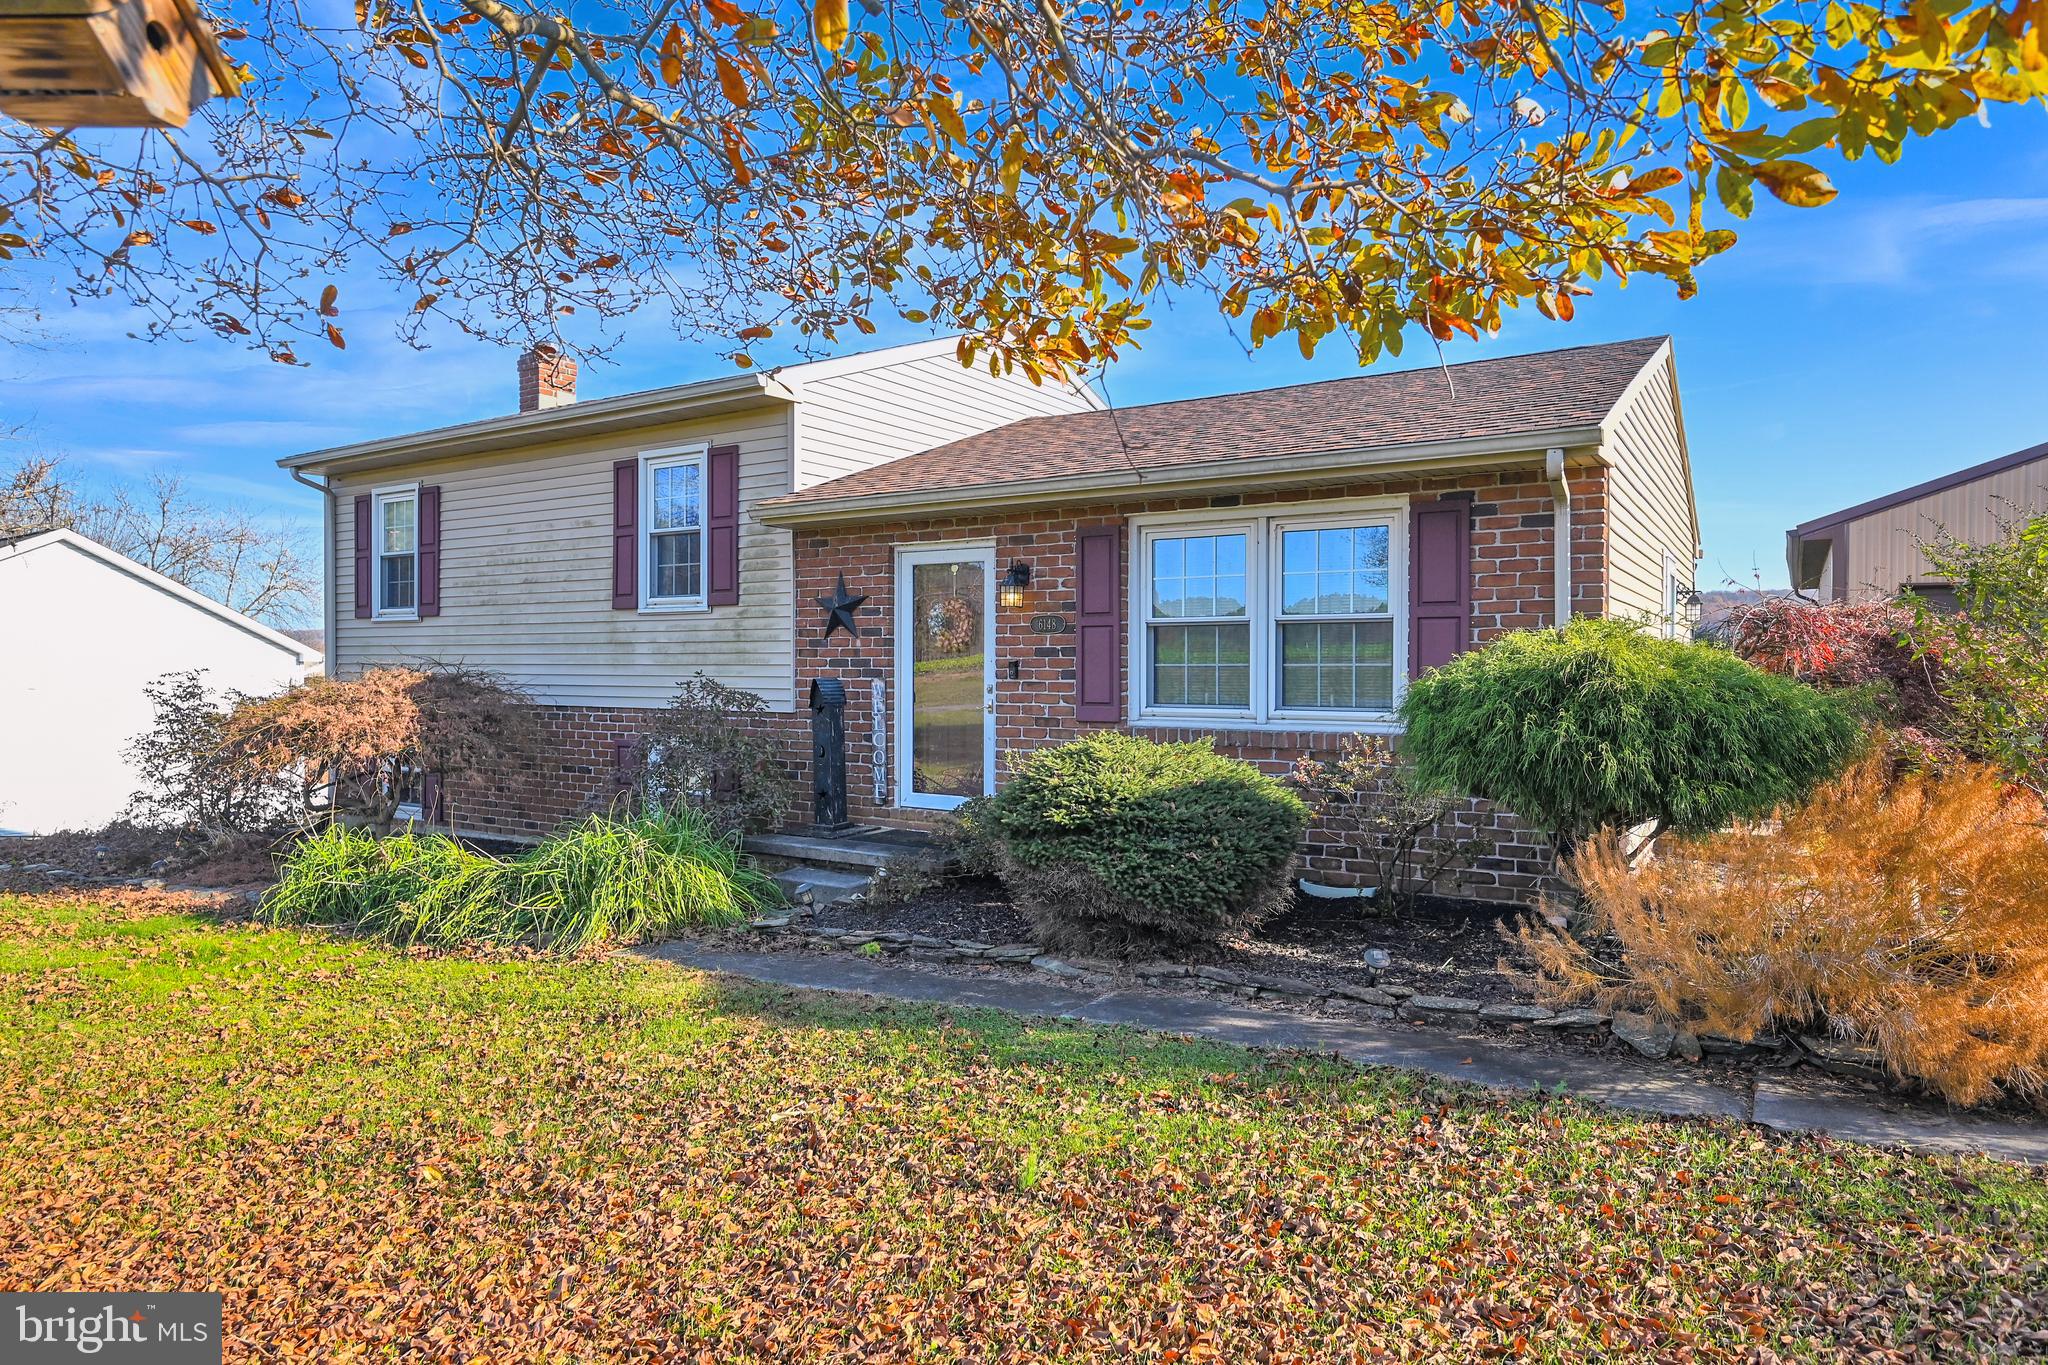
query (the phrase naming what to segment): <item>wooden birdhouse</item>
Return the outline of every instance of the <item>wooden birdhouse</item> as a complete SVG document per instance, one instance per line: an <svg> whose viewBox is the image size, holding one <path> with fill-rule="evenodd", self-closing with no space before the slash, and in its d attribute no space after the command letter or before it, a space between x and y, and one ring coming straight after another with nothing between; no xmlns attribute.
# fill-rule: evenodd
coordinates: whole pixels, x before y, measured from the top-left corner
<svg viewBox="0 0 2048 1365"><path fill-rule="evenodd" d="M0 0L0 112L41 127L183 127L194 109L213 94L235 95L240 84L192 0Z"/></svg>

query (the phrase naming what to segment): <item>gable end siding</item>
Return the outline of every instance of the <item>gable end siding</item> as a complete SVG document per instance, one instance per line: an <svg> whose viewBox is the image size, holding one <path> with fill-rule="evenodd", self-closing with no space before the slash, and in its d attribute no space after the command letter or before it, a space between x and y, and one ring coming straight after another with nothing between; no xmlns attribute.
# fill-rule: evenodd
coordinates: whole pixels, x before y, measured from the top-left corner
<svg viewBox="0 0 2048 1365"><path fill-rule="evenodd" d="M793 707L789 532L757 523L750 513L753 503L789 490L790 426L787 405L765 402L758 409L570 442L336 477L334 571L330 589L337 607L331 668L336 676L351 676L376 663L434 660L501 671L546 704L587 707L656 707L666 704L680 680L701 669L719 681L760 693L774 710ZM692 443L739 445L741 601L696 612L613 610L614 465L646 450ZM422 621L355 620L353 494L404 477L443 487L444 614Z"/></svg>

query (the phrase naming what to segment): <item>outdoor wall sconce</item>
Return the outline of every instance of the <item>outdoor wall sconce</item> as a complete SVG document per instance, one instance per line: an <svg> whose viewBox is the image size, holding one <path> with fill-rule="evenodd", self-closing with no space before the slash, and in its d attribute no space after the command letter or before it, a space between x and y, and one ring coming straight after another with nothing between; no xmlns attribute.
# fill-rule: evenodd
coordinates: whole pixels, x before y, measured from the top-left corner
<svg viewBox="0 0 2048 1365"><path fill-rule="evenodd" d="M1000 582L998 601L1001 608L1012 610L1019 608L1024 604L1024 590L1031 580L1031 566L1027 563L1018 560L1012 564Z"/></svg>

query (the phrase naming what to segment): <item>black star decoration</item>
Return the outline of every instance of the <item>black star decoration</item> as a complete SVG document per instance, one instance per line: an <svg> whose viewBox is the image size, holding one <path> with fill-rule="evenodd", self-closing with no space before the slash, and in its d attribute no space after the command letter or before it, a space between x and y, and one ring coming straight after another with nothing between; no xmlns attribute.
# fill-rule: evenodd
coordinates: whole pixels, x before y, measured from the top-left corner
<svg viewBox="0 0 2048 1365"><path fill-rule="evenodd" d="M867 594L850 594L843 572L838 575L836 591L831 597L819 597L814 600L827 612L825 638L829 639L834 632L843 628L856 638L862 633L855 620L855 614L868 599Z"/></svg>

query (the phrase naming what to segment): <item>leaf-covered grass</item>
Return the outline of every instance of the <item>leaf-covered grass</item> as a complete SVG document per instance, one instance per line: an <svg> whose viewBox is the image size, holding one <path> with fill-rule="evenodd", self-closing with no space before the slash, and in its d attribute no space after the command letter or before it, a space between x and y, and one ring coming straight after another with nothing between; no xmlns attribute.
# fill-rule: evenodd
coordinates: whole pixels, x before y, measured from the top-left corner
<svg viewBox="0 0 2048 1365"><path fill-rule="evenodd" d="M558 833L516 858L499 858L469 848L444 835L406 832L384 838L336 823L294 845L281 865L279 882L265 898L261 915L274 924L348 924L401 944L529 944L574 952L594 944L638 941L689 927L731 924L780 899L771 882L745 864L736 837L719 835L695 811L651 812L624 821L597 815Z"/></svg>
<svg viewBox="0 0 2048 1365"><path fill-rule="evenodd" d="M743 989L633 959L436 956L367 940L212 921L161 896L110 904L0 898L0 1290L177 1286L226 1292L229 1358L789 1361L1474 1359L1498 1352L1562 1361L1621 1355L1837 1358L1864 1349L1965 1357L2017 1345L2047 1318L2048 1188L2036 1172L1982 1161L1926 1160L1700 1122L1660 1122L1440 1085L1404 1075L1134 1034Z"/></svg>

